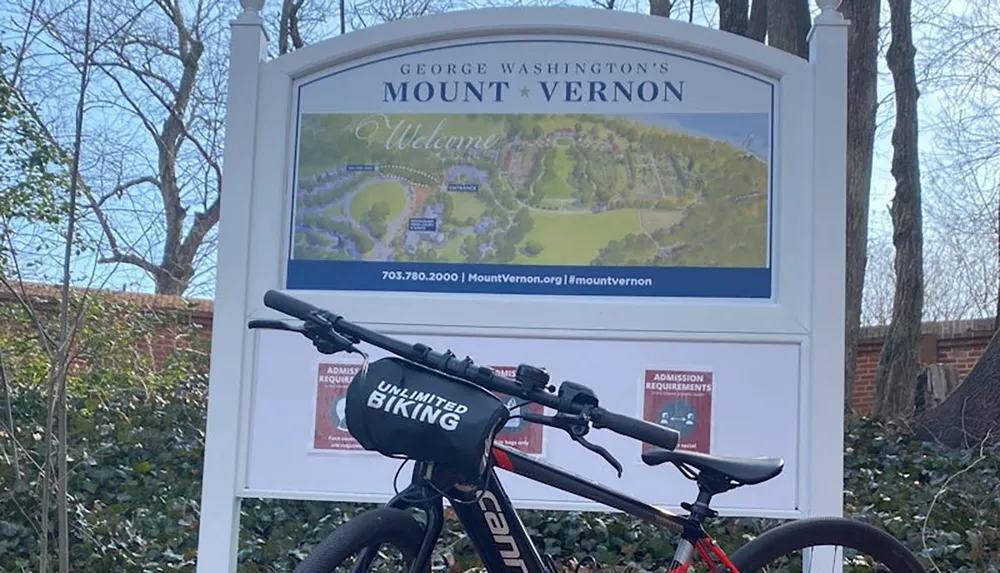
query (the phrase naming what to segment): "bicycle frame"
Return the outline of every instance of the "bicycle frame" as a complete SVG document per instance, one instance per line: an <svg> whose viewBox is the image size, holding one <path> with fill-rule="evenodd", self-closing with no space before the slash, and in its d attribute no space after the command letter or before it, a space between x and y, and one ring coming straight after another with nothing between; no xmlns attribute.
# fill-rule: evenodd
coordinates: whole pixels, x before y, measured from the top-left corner
<svg viewBox="0 0 1000 573"><path fill-rule="evenodd" d="M526 478L602 504L682 535L670 573L687 573L692 565L695 551L707 563L713 563L712 556L733 573L739 572L718 545L704 533L699 523L643 502L587 479L533 458L515 449L495 444L491 452L494 467L490 469L484 490L470 494L471 499L448 496L453 509L489 573L554 573L539 554L502 485L496 472L497 467ZM427 522L421 548L410 569L411 573L429 572L431 554L442 530L444 521L442 488L432 485L437 471L433 464L418 462L414 467L412 484L394 497L387 505L399 509L417 508L425 512ZM352 572L366 571L377 554L377 547L361 552Z"/></svg>

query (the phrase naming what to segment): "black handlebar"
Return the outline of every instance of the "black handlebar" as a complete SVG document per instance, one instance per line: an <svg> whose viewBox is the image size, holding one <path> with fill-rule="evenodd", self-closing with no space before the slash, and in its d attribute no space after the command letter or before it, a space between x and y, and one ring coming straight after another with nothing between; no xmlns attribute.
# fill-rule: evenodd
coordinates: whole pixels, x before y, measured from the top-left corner
<svg viewBox="0 0 1000 573"><path fill-rule="evenodd" d="M677 431L642 420L609 411L587 402L580 402L555 395L542 388L527 388L520 383L500 375L488 367L476 365L470 358L459 360L452 352L440 353L423 344L411 344L370 330L352 323L333 313L276 290L268 290L263 297L264 306L318 327L326 327L334 340L325 340L330 343L344 345L343 350L349 350L351 343L365 342L405 359L491 390L540 404L566 414L587 416L595 428L602 428L670 451L676 448L680 435Z"/></svg>

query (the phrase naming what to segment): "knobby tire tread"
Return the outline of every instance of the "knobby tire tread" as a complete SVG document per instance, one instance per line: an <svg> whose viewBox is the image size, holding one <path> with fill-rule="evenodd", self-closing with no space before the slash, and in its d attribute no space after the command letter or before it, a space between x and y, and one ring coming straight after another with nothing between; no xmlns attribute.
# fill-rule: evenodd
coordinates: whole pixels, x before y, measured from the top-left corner
<svg viewBox="0 0 1000 573"><path fill-rule="evenodd" d="M377 508L360 514L338 527L327 537L313 548L306 559L295 568L294 573L331 573L345 560L371 545L388 544L401 551L407 560L412 560L418 552L423 536L423 528L410 514L402 510L391 508Z"/></svg>
<svg viewBox="0 0 1000 573"><path fill-rule="evenodd" d="M927 573L917 558L898 540L884 531L861 521L839 518L809 518L787 523L767 531L732 554L730 558L740 573L759 573L761 569L777 559L809 547L836 546L856 550L868 555L891 569L892 573Z"/></svg>

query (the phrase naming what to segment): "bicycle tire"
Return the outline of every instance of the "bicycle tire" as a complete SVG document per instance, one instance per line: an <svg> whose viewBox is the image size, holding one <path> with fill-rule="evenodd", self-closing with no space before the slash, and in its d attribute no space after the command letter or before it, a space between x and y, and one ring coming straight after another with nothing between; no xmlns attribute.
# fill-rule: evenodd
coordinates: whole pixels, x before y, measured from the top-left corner
<svg viewBox="0 0 1000 573"><path fill-rule="evenodd" d="M729 556L739 573L759 573L762 568L785 556L810 547L837 546L865 553L890 569L894 573L928 573L916 557L898 540L883 530L863 522L844 518L809 518L787 523L767 531Z"/></svg>
<svg viewBox="0 0 1000 573"><path fill-rule="evenodd" d="M407 512L392 508L377 508L360 514L340 526L310 551L308 556L294 569L294 573L332 573L340 564L366 547L374 545L390 544L402 552L406 560L410 561L417 555L423 536L423 526Z"/></svg>

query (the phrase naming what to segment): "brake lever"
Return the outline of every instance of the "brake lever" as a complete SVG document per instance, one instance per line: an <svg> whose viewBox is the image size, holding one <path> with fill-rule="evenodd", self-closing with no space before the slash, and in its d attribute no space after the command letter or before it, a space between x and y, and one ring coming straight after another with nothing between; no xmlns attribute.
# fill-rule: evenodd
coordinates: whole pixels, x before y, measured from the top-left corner
<svg viewBox="0 0 1000 573"><path fill-rule="evenodd" d="M298 325L281 320L267 319L253 319L248 322L248 329L265 329L289 331L301 334L309 338L319 353L331 355L341 352L355 353L365 355L355 345L358 341L352 340L338 333L328 326L329 320L324 324L303 323Z"/></svg>
<svg viewBox="0 0 1000 573"><path fill-rule="evenodd" d="M248 322L248 329L266 329L290 331L294 332L303 333L304 329L302 325L295 325L282 320L266 319L253 319Z"/></svg>
<svg viewBox="0 0 1000 573"><path fill-rule="evenodd" d="M589 450L598 454L616 470L619 478L621 478L623 473L623 468L619 461L615 458L603 447L592 443L586 440L583 436L570 432L571 438Z"/></svg>
<svg viewBox="0 0 1000 573"><path fill-rule="evenodd" d="M546 416L525 412L519 416L526 421L545 425L566 431L573 440L592 452L596 453L616 469L619 479L622 475L623 468L619 461L615 458L603 447L587 441L584 437L589 431L589 421L587 417L581 416L573 416L560 413L553 416Z"/></svg>
<svg viewBox="0 0 1000 573"><path fill-rule="evenodd" d="M356 341L350 339L336 332L332 327L319 324L305 323L301 331L306 336L312 341L315 348L322 354L331 355L342 352L355 353L364 356L364 353L355 346Z"/></svg>

